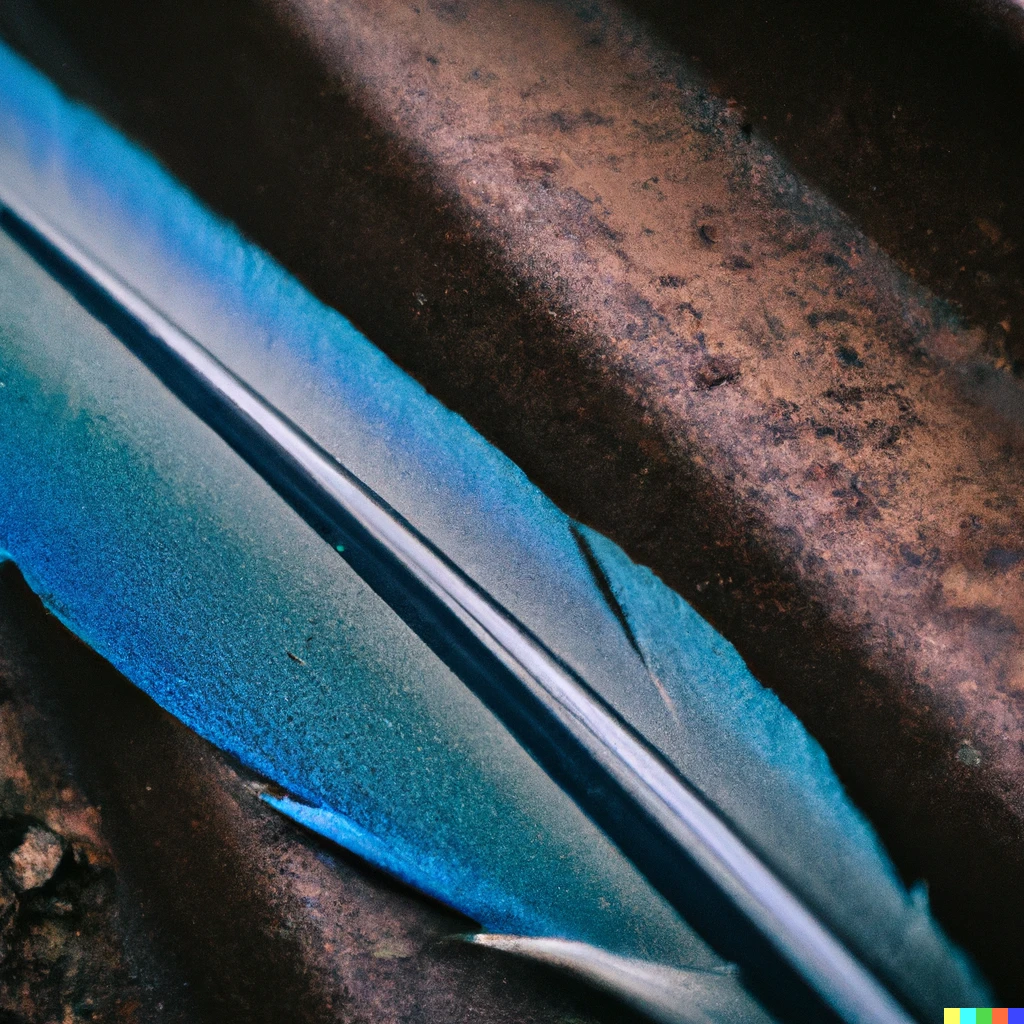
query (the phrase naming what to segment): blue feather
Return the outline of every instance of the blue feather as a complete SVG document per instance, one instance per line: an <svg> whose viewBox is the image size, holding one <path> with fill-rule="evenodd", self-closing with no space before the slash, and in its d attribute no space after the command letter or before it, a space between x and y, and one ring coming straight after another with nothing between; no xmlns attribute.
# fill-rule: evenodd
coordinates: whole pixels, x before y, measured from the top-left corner
<svg viewBox="0 0 1024 1024"><path fill-rule="evenodd" d="M0 237L0 544L55 614L173 714L295 795L280 808L496 931L584 942L618 956L699 971L721 972L726 963L528 752L508 728L242 457L164 387L118 338L8 236ZM511 463L236 231L214 217L145 155L0 47L0 192L25 199L138 291L352 472L475 582L663 757L810 908L919 1015L945 1005L986 1005L986 990L968 963L943 937L919 892L907 893L868 824L846 798L821 749L779 701L752 678L734 649L673 592L606 539L564 517Z"/></svg>

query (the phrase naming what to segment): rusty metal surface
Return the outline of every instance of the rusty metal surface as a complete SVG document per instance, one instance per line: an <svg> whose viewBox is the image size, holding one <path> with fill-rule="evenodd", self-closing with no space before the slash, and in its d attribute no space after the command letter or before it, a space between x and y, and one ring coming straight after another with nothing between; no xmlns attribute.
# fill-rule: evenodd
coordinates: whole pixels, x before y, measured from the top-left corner
<svg viewBox="0 0 1024 1024"><path fill-rule="evenodd" d="M0 640L0 919L0 1018L13 1024L58 1021L76 1022L91 1019L126 1024L151 1017L157 1001L131 970L118 935L115 873L110 847L100 827L101 814L74 782L47 737L46 719L16 691L10 645Z"/></svg>
<svg viewBox="0 0 1024 1024"><path fill-rule="evenodd" d="M1015 244L1020 208L1006 206L1009 184L991 169L1015 149L981 118L978 167L904 176L873 216L869 193L888 164L884 153L850 163L859 136L841 125L864 109L861 91L835 92L836 119L775 133L795 162L843 195L843 182L865 181L849 209L910 268L976 316L972 327L915 282L821 192L801 181L740 105L716 94L689 62L612 4L242 1L216 7L158 4L131 11L109 2L69 11L44 2L11 4L2 17L4 33L72 91L87 98L161 156L201 196L235 221L501 448L569 512L608 534L682 593L737 645L758 677L777 691L822 742L851 793L874 821L907 877L928 879L937 914L1004 987L1021 977L1021 948L1006 941L1023 912L1022 593L1020 386L1010 372L1020 281ZM888 138L897 156L944 137L940 114L937 130L901 122L897 140L869 125L860 142ZM834 123L839 139L830 154L801 161L797 141L825 147ZM720 47L718 77L755 91L760 79L722 70L731 51ZM922 210L941 246L907 233L907 221ZM762 115L778 119L788 96L777 87ZM970 286L950 278L952 265L970 267ZM757 49L756 24L737 48Z"/></svg>
<svg viewBox="0 0 1024 1024"><path fill-rule="evenodd" d="M4 956L0 962L0 1014L13 1024L107 1022L344 1022L350 1024L475 1021L492 1024L637 1022L632 1012L549 969L457 941L476 926L302 831L260 802L263 783L235 766L153 703L46 614L10 563L0 568L0 770L3 780L3 838L16 826L62 836L67 852L48 878L22 892L9 865L5 870ZM3 856L13 862L23 842Z"/></svg>
<svg viewBox="0 0 1024 1024"><path fill-rule="evenodd" d="M907 274L957 305L972 322L985 328L993 352L1013 363L1024 355L1024 280L1021 269L1024 210L1019 201L1019 168L1024 157L1020 112L1024 97L1024 9L1011 0L914 0L892 5L873 0L833 5L753 0L725 0L716 4L664 3L659 0L635 0L629 5L649 17L660 34L698 64L719 96L733 98L743 122L774 146L805 179L820 186Z"/></svg>

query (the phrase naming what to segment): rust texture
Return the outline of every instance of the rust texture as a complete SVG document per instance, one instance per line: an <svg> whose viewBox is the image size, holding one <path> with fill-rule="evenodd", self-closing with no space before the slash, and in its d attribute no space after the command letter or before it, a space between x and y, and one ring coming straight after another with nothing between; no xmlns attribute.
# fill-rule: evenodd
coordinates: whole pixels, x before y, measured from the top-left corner
<svg viewBox="0 0 1024 1024"><path fill-rule="evenodd" d="M1024 280L1021 245L1024 240L1024 207L1019 201L1019 168L1024 160L1024 134L1019 129L1024 93L1024 8L1010 0L911 0L897 5L871 0L825 6L794 0L721 0L715 4L673 3L663 0L631 0L630 5L653 19L659 32L705 71L718 95L736 99L744 124L774 145L803 177L822 186L909 275L960 306L972 321L985 327L992 350L1021 369L1024 364Z"/></svg>
<svg viewBox="0 0 1024 1024"><path fill-rule="evenodd" d="M0 568L0 697L0 836L5 842L15 820L20 838L33 831L61 837L66 850L49 875L27 892L15 887L10 863L0 884L4 948L0 961L0 1018L11 1024L115 1024L222 1024L294 1021L304 1024L446 1024L469 1020L485 1024L641 1024L632 1012L546 968L461 942L458 937L477 929L472 922L412 891L298 828L259 801L266 784L240 769L157 706L49 617L10 563Z"/></svg>
<svg viewBox="0 0 1024 1024"><path fill-rule="evenodd" d="M919 177L905 179L889 221L850 209L941 294L928 293L827 196L800 177L749 114L631 14L605 3L241 0L217 7L154 3L139 13L109 2L76 13L46 2L11 4L3 31L46 70L150 147L207 201L236 222L508 454L567 511L609 535L674 586L734 642L759 678L776 690L823 744L852 795L875 823L906 877L927 879L937 915L1001 986L1015 985L1024 970L1021 946L1006 941L1022 916L1024 534L1019 385L1010 370L1017 291L1011 208L995 220L1001 186L973 200L974 226L959 225L964 176L933 174L938 196L913 196ZM931 209L943 248L906 243L908 216ZM950 250L989 289L945 287ZM898 156L930 142L905 124L891 146ZM857 149L841 118L831 122L839 154ZM832 157L816 164L826 185L843 160ZM868 190L884 159L862 162ZM967 322L945 299L982 312ZM966 232L981 232L977 247L961 251Z"/></svg>
<svg viewBox="0 0 1024 1024"><path fill-rule="evenodd" d="M0 1018L11 1024L79 1024L87 1020L126 1024L154 1018L156 1000L140 981L125 956L119 932L114 866L109 844L102 831L100 811L77 786L48 736L45 718L17 687L18 667L10 649L0 639Z"/></svg>

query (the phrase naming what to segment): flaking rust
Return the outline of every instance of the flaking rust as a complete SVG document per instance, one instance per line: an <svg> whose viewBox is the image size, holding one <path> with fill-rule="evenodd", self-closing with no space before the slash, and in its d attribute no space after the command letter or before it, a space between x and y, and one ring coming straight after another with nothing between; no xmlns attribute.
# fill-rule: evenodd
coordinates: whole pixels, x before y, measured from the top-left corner
<svg viewBox="0 0 1024 1024"><path fill-rule="evenodd" d="M0 1013L10 1020L32 1024L94 1020L130 1024L155 1018L152 1002L144 1013L145 995L127 960L117 924L114 865L99 809L87 799L53 745L45 716L26 699L22 687L27 669L14 650L0 639L0 1004Z"/></svg>

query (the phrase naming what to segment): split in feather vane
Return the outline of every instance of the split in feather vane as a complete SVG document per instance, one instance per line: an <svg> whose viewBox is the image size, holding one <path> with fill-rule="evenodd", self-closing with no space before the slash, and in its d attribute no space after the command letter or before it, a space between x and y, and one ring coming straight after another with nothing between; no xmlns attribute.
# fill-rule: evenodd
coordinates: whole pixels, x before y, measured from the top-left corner
<svg viewBox="0 0 1024 1024"><path fill-rule="evenodd" d="M56 615L170 711L296 795L279 808L510 938L490 941L579 969L664 1018L684 1021L797 1019L928 1020L941 1006L986 1004L985 989L932 921L922 893L906 893L869 827L849 803L819 748L789 712L749 675L735 651L677 596L605 539L566 518L509 462L258 250L208 213L145 156L7 52L0 50L0 188L6 204L0 241L0 542Z"/></svg>

